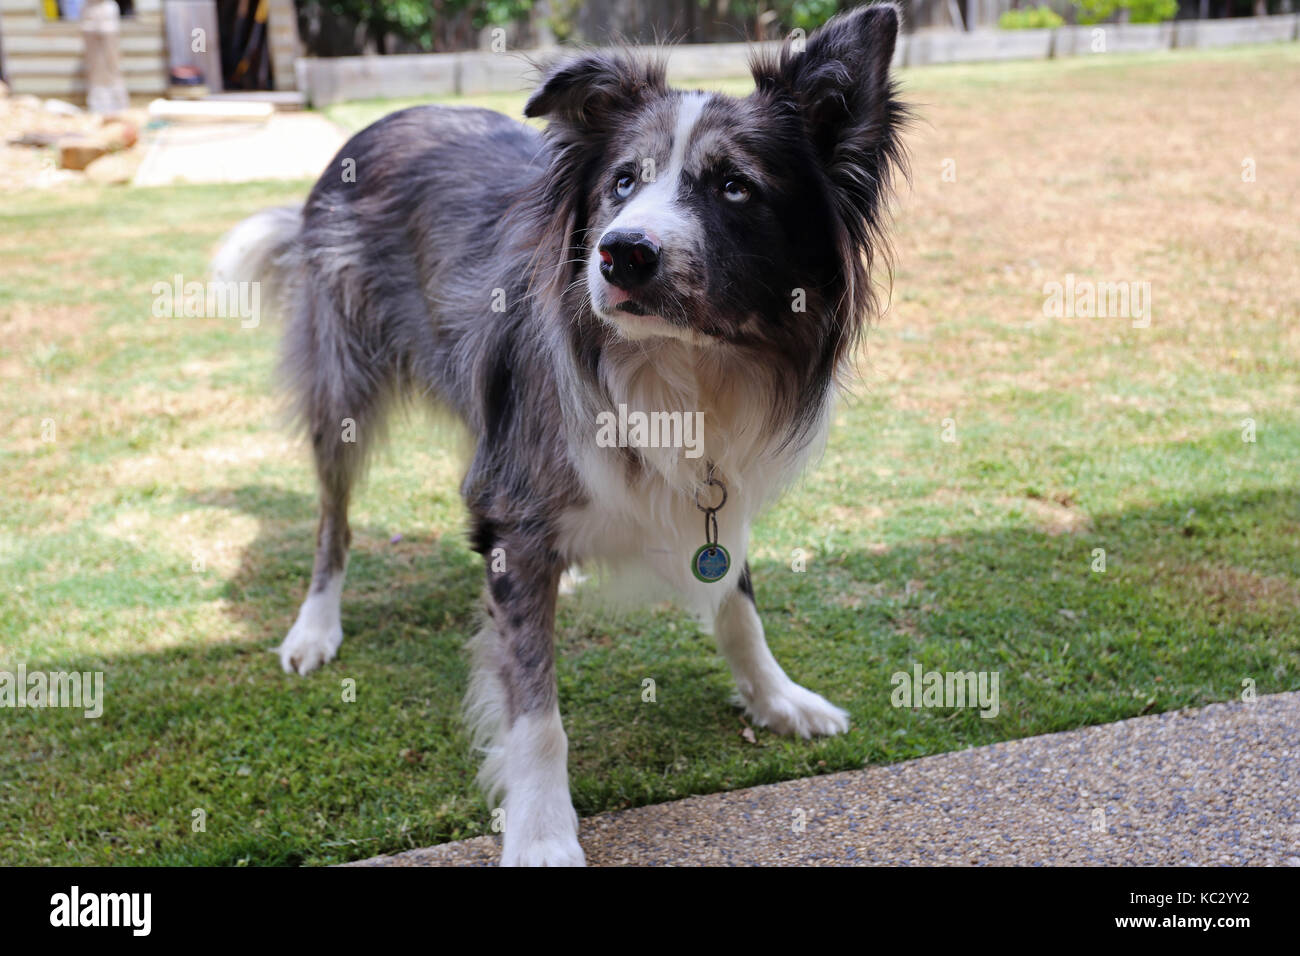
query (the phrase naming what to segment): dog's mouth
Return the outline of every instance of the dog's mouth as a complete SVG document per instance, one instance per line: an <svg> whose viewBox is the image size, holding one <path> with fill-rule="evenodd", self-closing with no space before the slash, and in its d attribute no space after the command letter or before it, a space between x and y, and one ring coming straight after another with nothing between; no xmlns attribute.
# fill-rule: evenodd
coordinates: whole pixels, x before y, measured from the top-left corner
<svg viewBox="0 0 1300 956"><path fill-rule="evenodd" d="M621 316L641 318L670 325L674 324L652 300L643 295L635 297L627 291L617 287L605 285L597 303L610 319L616 321Z"/></svg>
<svg viewBox="0 0 1300 956"><path fill-rule="evenodd" d="M685 317L667 313L660 307L643 299L624 298L620 301L606 304L609 311L608 318L617 323L626 326L630 323L642 331L658 331L658 334L673 335L678 330L689 330L690 326ZM620 318L627 320L619 323Z"/></svg>
<svg viewBox="0 0 1300 956"><path fill-rule="evenodd" d="M699 346L709 345L713 341L710 337L697 331L684 322L669 318L645 302L625 297L622 301L613 304L605 303L603 308L596 309L598 315L617 330L621 337L632 340L666 338L677 339Z"/></svg>
<svg viewBox="0 0 1300 956"><path fill-rule="evenodd" d="M693 328L688 318L676 309L666 309L655 301L656 297L652 289L638 289L636 294L598 279L588 279L593 311L608 324L615 328L621 337L634 340L661 338L679 339L694 345L708 345L714 342L714 338Z"/></svg>

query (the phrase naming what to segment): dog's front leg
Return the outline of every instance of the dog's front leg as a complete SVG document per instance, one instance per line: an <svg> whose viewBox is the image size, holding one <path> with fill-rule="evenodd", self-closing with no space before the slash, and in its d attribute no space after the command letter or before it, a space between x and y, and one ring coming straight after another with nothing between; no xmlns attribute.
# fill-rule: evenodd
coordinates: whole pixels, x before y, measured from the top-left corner
<svg viewBox="0 0 1300 956"><path fill-rule="evenodd" d="M737 588L725 598L715 619L714 630L716 641L734 676L742 703L757 723L778 733L796 735L806 738L816 735L832 735L845 732L849 726L848 714L818 694L803 687L789 678L772 655L756 608L748 564L745 564Z"/></svg>
<svg viewBox="0 0 1300 956"><path fill-rule="evenodd" d="M485 553L488 565L487 622L474 641L474 672L466 705L476 730L476 743L488 754L479 777L492 801L500 797L504 814L502 865L561 866L583 865L584 857L577 839L577 819L569 793L567 773L567 742L558 707L553 638L556 596L562 565L548 548L517 536L501 535Z"/></svg>

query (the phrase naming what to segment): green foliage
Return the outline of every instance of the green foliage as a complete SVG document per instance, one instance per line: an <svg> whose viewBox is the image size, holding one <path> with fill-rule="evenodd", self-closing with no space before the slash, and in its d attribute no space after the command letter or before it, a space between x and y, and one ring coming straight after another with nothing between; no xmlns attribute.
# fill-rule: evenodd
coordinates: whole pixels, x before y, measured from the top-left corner
<svg viewBox="0 0 1300 956"><path fill-rule="evenodd" d="M790 5L789 18L790 26L810 32L823 24L835 14L838 8L837 0L796 0ZM777 4L778 10L783 5Z"/></svg>
<svg viewBox="0 0 1300 956"><path fill-rule="evenodd" d="M1177 0L1131 0L1129 7L1130 11L1130 22L1137 23L1158 23L1171 19L1176 15L1178 7Z"/></svg>
<svg viewBox="0 0 1300 956"><path fill-rule="evenodd" d="M1129 10L1129 23L1158 23L1171 19L1177 12L1177 0L1073 0L1078 12L1077 18L1079 23L1087 25L1099 23L1108 19L1119 10L1125 9Z"/></svg>
<svg viewBox="0 0 1300 956"><path fill-rule="evenodd" d="M550 15L547 22L558 43L568 43L575 38L577 29L577 18L582 6L582 0L551 0L550 7Z"/></svg>
<svg viewBox="0 0 1300 956"><path fill-rule="evenodd" d="M487 26L502 25L526 18L533 6L533 0L441 0L436 9L428 0L305 0L305 4L315 5L367 27L371 34L390 34L418 44L427 49L433 48L435 35L449 24L455 22L467 22L476 30Z"/></svg>
<svg viewBox="0 0 1300 956"><path fill-rule="evenodd" d="M479 5L482 9L481 17L485 21L485 25L503 25L526 18L533 6L533 0L484 0Z"/></svg>
<svg viewBox="0 0 1300 956"><path fill-rule="evenodd" d="M797 28L809 33L829 20L839 9L839 0L776 0L763 6L750 0L733 0L728 9L731 14L752 22L766 8L775 13L782 33ZM707 11L710 7L709 0L698 0L700 9Z"/></svg>
<svg viewBox="0 0 1300 956"><path fill-rule="evenodd" d="M999 19L999 28L1012 30L1019 29L1053 29L1060 26L1064 23L1064 19L1049 7L1044 6L1015 9L1004 11Z"/></svg>

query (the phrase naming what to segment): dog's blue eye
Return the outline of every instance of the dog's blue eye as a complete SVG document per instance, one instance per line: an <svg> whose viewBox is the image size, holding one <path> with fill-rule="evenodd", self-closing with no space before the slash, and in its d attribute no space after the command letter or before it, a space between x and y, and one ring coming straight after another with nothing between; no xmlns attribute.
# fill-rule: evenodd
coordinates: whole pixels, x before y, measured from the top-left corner
<svg viewBox="0 0 1300 956"><path fill-rule="evenodd" d="M742 180L733 178L725 181L722 192L725 199L733 203L743 203L749 200L751 193L749 186Z"/></svg>
<svg viewBox="0 0 1300 956"><path fill-rule="evenodd" d="M635 187L635 178L630 175L622 175L616 179L614 193L620 198L626 198L631 195Z"/></svg>

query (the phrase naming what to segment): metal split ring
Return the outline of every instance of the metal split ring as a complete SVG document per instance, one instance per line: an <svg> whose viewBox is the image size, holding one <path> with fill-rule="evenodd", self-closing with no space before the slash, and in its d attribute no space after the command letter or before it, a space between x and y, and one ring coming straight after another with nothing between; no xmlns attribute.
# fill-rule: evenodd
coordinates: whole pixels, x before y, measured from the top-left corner
<svg viewBox="0 0 1300 956"><path fill-rule="evenodd" d="M700 504L699 499L699 486L695 491L695 502L699 510L707 514L721 510L726 503L728 495L726 487L719 479L710 476L702 484L716 486L722 490L722 499L716 506L706 507Z"/></svg>

